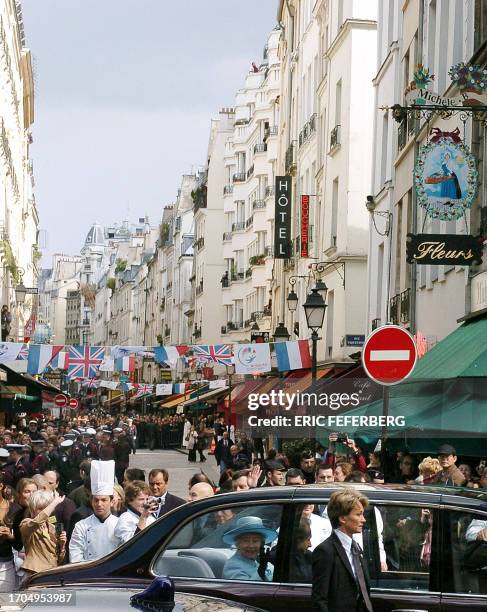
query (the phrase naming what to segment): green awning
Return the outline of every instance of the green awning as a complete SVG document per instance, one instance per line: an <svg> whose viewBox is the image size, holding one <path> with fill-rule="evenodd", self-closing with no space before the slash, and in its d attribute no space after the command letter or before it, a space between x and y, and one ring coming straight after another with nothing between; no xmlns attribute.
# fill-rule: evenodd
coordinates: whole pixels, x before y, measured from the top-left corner
<svg viewBox="0 0 487 612"><path fill-rule="evenodd" d="M463 324L432 348L423 358L418 361L412 374L408 380L430 380L449 379L461 377L487 377L487 318L480 318Z"/></svg>

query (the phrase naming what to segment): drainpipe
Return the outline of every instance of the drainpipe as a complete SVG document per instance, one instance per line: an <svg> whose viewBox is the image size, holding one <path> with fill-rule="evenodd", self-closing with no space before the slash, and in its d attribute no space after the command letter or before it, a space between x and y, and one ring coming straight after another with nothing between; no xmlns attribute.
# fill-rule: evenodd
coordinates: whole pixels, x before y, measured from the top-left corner
<svg viewBox="0 0 487 612"><path fill-rule="evenodd" d="M411 285L410 325L410 330L412 334L416 333L416 324L417 318L416 314L417 298L417 280L418 268L416 262L412 264ZM423 47L423 27L425 8L425 0L420 0L418 32L418 43L416 53L415 64L422 63ZM416 235L418 226L418 210L416 192L413 187L412 192L412 233ZM416 165L419 149L418 136L420 129L420 121L416 119L415 130L414 155L414 168Z"/></svg>

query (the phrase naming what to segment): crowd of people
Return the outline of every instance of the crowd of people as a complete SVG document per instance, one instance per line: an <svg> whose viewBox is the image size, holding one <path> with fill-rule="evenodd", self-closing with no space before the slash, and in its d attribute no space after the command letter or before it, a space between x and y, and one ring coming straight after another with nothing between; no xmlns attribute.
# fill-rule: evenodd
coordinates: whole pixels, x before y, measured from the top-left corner
<svg viewBox="0 0 487 612"><path fill-rule="evenodd" d="M26 576L61 564L100 558L127 541L166 513L184 503L226 492L245 491L258 487L340 482L417 484L426 485L437 484L487 488L487 471L484 460L476 465L458 462L457 453L451 445L440 445L437 456L418 459L408 452L399 452L393 458L374 451L367 454L350 438L331 433L326 448L306 449L291 457L272 448L265 451L262 439L252 439L226 425L223 417L205 418L175 417L161 424L177 430L181 444L187 448L189 461L207 461L205 453L211 445L220 473L219 482L214 482L201 470L190 479L186 500L169 493L169 474L164 467L155 467L147 476L142 470L129 467L130 455L142 447L153 449L155 417L114 417L106 415L80 418L67 421L21 419L9 428L0 427L0 591L14 590ZM330 529L323 524L326 508L304 508L303 539L310 551L323 541Z"/></svg>

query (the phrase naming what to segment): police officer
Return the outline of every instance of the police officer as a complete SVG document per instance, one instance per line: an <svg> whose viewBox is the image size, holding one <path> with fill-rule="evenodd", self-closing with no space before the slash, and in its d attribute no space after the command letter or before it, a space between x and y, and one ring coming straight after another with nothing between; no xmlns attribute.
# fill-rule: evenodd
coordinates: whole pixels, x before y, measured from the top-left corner
<svg viewBox="0 0 487 612"><path fill-rule="evenodd" d="M2 471L5 483L15 487L20 480L29 476L29 470L26 466L23 460L22 452L23 446L20 444L8 444L6 447L9 453L9 458L7 463Z"/></svg>

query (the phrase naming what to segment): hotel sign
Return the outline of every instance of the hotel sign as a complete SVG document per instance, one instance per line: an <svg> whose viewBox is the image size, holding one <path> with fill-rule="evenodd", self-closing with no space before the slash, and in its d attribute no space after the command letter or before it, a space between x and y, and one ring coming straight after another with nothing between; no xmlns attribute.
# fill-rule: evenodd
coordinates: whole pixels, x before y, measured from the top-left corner
<svg viewBox="0 0 487 612"><path fill-rule="evenodd" d="M301 257L305 258L309 257L308 252L309 228L309 195L302 195L301 200Z"/></svg>
<svg viewBox="0 0 487 612"><path fill-rule="evenodd" d="M292 198L292 176L277 176L275 183L275 212L274 235L274 259L289 259L291 256L291 217L292 212L291 208Z"/></svg>
<svg viewBox="0 0 487 612"><path fill-rule="evenodd" d="M470 235L442 234L407 234L407 259L408 263L416 263L422 265L451 265L468 266L482 263L482 244L478 238Z"/></svg>

